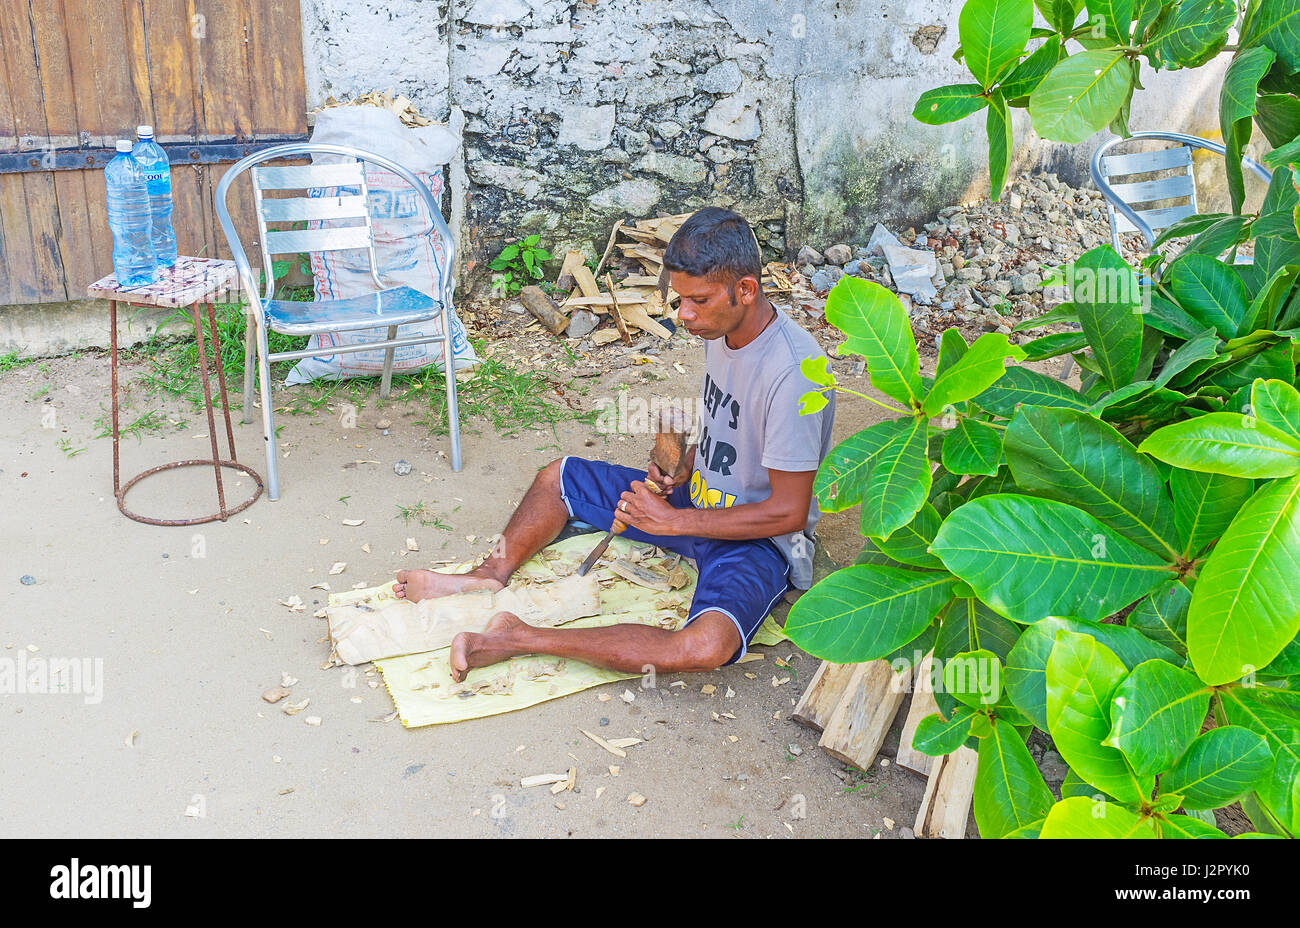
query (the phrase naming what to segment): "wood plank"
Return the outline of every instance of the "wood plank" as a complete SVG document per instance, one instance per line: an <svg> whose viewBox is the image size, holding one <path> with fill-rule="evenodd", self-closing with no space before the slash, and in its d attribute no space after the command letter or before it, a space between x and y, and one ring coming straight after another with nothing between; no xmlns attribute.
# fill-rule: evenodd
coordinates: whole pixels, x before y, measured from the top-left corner
<svg viewBox="0 0 1300 928"><path fill-rule="evenodd" d="M94 147L109 147L99 133L104 121L101 114L101 99L106 105L113 99L103 95L103 90L96 85L94 69L94 37L99 25L92 15L91 0L63 0L62 6L68 47L67 53L71 81L67 89L75 106L79 140L85 139ZM95 11L102 5L96 3Z"/></svg>
<svg viewBox="0 0 1300 928"><path fill-rule="evenodd" d="M31 3L30 11L32 29L31 36L39 64L39 86L46 123L46 133L53 148L75 147L78 143L78 126L76 106L72 89L72 78L62 3Z"/></svg>
<svg viewBox="0 0 1300 928"><path fill-rule="evenodd" d="M602 295L601 291L593 274L585 265L578 265L572 269L573 277L584 297L597 297Z"/></svg>
<svg viewBox="0 0 1300 928"><path fill-rule="evenodd" d="M14 14L6 7L0 7L0 152L10 152L19 150L14 108L14 93L9 84L8 70L5 63L6 58L4 36L7 29L3 26L3 21ZM0 295L7 291L0 285Z"/></svg>
<svg viewBox="0 0 1300 928"><path fill-rule="evenodd" d="M7 73L7 85L12 95L12 107L14 131L18 139L17 151L38 148L48 143L48 135L42 98L39 73L32 36L27 4L7 3L0 5L0 58Z"/></svg>
<svg viewBox="0 0 1300 928"><path fill-rule="evenodd" d="M212 40L211 24L194 20L190 0L149 0L146 9L146 39L149 57L149 73L154 109L153 126L156 139L161 142L197 141L199 130L193 62L200 47Z"/></svg>
<svg viewBox="0 0 1300 928"><path fill-rule="evenodd" d="M978 759L977 752L965 746L950 754L935 759L936 763L930 774L925 793L915 823L914 831L917 837L944 838L965 838L973 795Z"/></svg>
<svg viewBox="0 0 1300 928"><path fill-rule="evenodd" d="M895 762L901 766L926 776L930 774L936 759L915 749L912 744L916 728L922 718L940 711L934 696L931 676L933 657L932 653L926 655L916 670L913 681L911 704L905 721Z"/></svg>
<svg viewBox="0 0 1300 928"><path fill-rule="evenodd" d="M644 331L655 335L663 340L669 340L672 333L659 322L650 317L646 309L647 304L634 303L619 306L623 321Z"/></svg>
<svg viewBox="0 0 1300 928"><path fill-rule="evenodd" d="M60 171L51 174L55 189L58 217L57 229L60 261L63 269L69 299L83 299L87 286L108 273L112 268L100 268L96 265L84 175L99 172L77 171Z"/></svg>
<svg viewBox="0 0 1300 928"><path fill-rule="evenodd" d="M250 4L248 56L253 105L253 131L257 137L306 133L306 99L299 0L252 0Z"/></svg>
<svg viewBox="0 0 1300 928"><path fill-rule="evenodd" d="M123 0L123 28L125 43L116 53L127 62L127 94L120 98L123 108L133 105L135 124L155 124L155 119L151 87L149 79L147 56L148 47L144 7L144 0ZM119 124L116 131L121 132L124 128Z"/></svg>
<svg viewBox="0 0 1300 928"><path fill-rule="evenodd" d="M174 165L172 169L173 213L173 228L177 237L178 254L202 257L216 256L211 252L216 243L211 242L207 229L209 210L205 209L203 201L207 193L207 183L200 184L200 179L210 166Z"/></svg>
<svg viewBox="0 0 1300 928"><path fill-rule="evenodd" d="M70 299L60 252L58 203L52 173L29 173L22 176L26 211L30 228L32 252L35 266L35 276L32 282L38 295L31 302L61 302Z"/></svg>
<svg viewBox="0 0 1300 928"><path fill-rule="evenodd" d="M84 196L86 204L94 267L100 271L101 275L109 273L112 269L112 235L108 224L106 203L107 193L103 171L82 171Z"/></svg>
<svg viewBox="0 0 1300 928"><path fill-rule="evenodd" d="M585 264L585 255L582 251L568 250L565 255L560 271L555 282L556 289L561 290L572 291L576 285L573 276L573 268Z"/></svg>
<svg viewBox="0 0 1300 928"><path fill-rule="evenodd" d="M0 300L12 304L36 301L39 293L36 286L37 272L22 174L0 174L0 226L3 230L5 245L4 261L0 268Z"/></svg>
<svg viewBox="0 0 1300 928"><path fill-rule="evenodd" d="M87 134L90 145L110 147L124 131L144 121L139 99L132 84L132 62L127 54L128 40L126 20L122 3L97 0L65 0L65 16L68 30L70 59L80 132Z"/></svg>
<svg viewBox="0 0 1300 928"><path fill-rule="evenodd" d="M248 140L252 137L252 88L250 83L247 62L248 9L245 0L194 0L195 14L204 17L206 38L196 43L196 57L199 63L199 86L201 113L200 138Z"/></svg>
<svg viewBox="0 0 1300 928"><path fill-rule="evenodd" d="M845 688L853 676L855 665L822 661L800 698L792 715L793 721L821 732L840 702Z"/></svg>
<svg viewBox="0 0 1300 928"><path fill-rule="evenodd" d="M897 713L911 673L910 669L896 674L888 661L878 660L856 665L839 703L824 728L819 744L828 755L864 770L870 768Z"/></svg>

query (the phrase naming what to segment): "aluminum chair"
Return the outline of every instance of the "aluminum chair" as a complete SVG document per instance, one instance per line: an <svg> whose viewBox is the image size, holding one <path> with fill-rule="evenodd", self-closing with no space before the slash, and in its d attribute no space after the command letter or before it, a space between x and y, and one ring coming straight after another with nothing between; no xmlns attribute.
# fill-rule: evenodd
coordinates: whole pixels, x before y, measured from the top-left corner
<svg viewBox="0 0 1300 928"><path fill-rule="evenodd" d="M1133 133L1129 138L1115 138L1101 145L1094 153L1090 162L1090 172L1093 182L1106 199L1113 247L1120 251L1119 234L1136 231L1143 235L1149 249L1153 249L1157 233L1183 218L1198 213L1191 150L1194 146L1225 156L1225 145L1196 136L1169 132L1147 131ZM1124 142L1151 139L1178 142L1176 147L1149 152L1109 154L1111 149ZM1250 158L1242 158L1242 164L1268 183L1272 173ZM1157 174L1166 171L1180 172L1158 178L1112 184L1115 177ZM1183 202L1156 208L1138 209L1138 205L1163 200L1179 200Z"/></svg>
<svg viewBox="0 0 1300 928"><path fill-rule="evenodd" d="M268 331L290 335L311 335L387 327L387 340L330 347L330 355L385 349L380 398L389 394L395 348L442 341L453 472L462 468L454 358L451 350L454 240L428 188L407 169L377 154L337 145L294 143L268 148L240 160L225 173L215 193L217 215L238 270L241 286L250 300L245 342L244 423L252 421L254 349L267 454L267 486L269 500L279 498L276 438L271 395L270 363L322 355L322 348L270 353ZM408 286L385 287L379 278L364 167L368 161L395 173L418 192L445 247L438 266L442 290L435 299ZM272 255L366 249L376 293L351 298L308 302L274 300ZM226 200L231 186L246 171L251 174L265 282L263 296L257 299L258 284L230 216ZM441 334L397 338L398 325L441 319ZM290 166L262 166L264 162L309 155L334 155L355 160ZM302 221L330 221L332 227L301 230L268 229L268 223L295 223ZM294 198L263 198L264 191L308 191ZM335 187L333 196L311 196L309 191Z"/></svg>

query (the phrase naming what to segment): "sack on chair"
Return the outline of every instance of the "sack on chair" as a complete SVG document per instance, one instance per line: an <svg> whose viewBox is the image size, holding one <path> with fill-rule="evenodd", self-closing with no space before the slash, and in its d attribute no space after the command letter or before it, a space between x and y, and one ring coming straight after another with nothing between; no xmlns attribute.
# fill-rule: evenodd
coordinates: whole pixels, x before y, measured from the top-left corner
<svg viewBox="0 0 1300 928"><path fill-rule="evenodd" d="M377 265L384 286L406 285L439 299L444 285L438 265L443 245L416 190L394 174L368 162L366 176ZM312 142L345 145L387 157L415 173L438 202L443 189L443 168L461 143L458 136L442 125L407 128L392 111L365 105L332 107L319 112L311 138ZM299 361L286 378L287 385L381 374L385 350L330 355L330 347L386 340L388 330L381 328L312 336L308 347L321 349L321 354ZM316 300L344 299L375 291L365 250L313 253L310 258ZM441 342L395 348L393 371L408 372L442 362ZM457 369L479 362L462 322L452 313L452 350ZM398 338L441 333L441 319L398 327ZM309 190L311 196L335 195L335 187ZM314 163L338 162L338 156L315 156ZM308 222L308 228L326 227L327 221Z"/></svg>

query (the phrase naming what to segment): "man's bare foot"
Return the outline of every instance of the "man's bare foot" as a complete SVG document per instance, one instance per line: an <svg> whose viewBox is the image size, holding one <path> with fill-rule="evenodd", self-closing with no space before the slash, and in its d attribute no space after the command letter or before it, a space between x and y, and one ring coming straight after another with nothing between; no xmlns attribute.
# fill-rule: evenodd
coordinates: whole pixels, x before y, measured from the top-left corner
<svg viewBox="0 0 1300 928"><path fill-rule="evenodd" d="M462 632L455 637L451 645L449 661L453 679L457 682L463 682L469 669L490 665L524 652L511 645L508 639L512 633L528 626L513 613L501 612L492 617L482 633Z"/></svg>
<svg viewBox="0 0 1300 928"><path fill-rule="evenodd" d="M496 591L503 589L504 584L494 578L483 576L472 572L464 574L446 574L424 569L398 571L396 577L397 581L394 588L396 596L415 602L456 593L484 589Z"/></svg>

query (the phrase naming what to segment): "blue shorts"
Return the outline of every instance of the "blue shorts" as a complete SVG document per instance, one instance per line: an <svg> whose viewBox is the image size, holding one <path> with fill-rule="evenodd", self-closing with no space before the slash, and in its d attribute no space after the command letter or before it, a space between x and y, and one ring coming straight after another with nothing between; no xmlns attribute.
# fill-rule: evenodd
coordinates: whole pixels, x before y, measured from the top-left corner
<svg viewBox="0 0 1300 928"><path fill-rule="evenodd" d="M739 631L743 644L727 663L734 663L744 656L753 637L779 598L788 590L788 564L781 550L769 539L735 541L682 536L657 536L629 526L622 534L630 539L651 544L696 560L699 577L686 625L705 612L716 611L728 616ZM616 505L633 481L646 479L646 470L566 456L561 465L561 494L571 517L606 529L613 521ZM678 508L691 508L688 486L682 485L669 494L668 502Z"/></svg>

